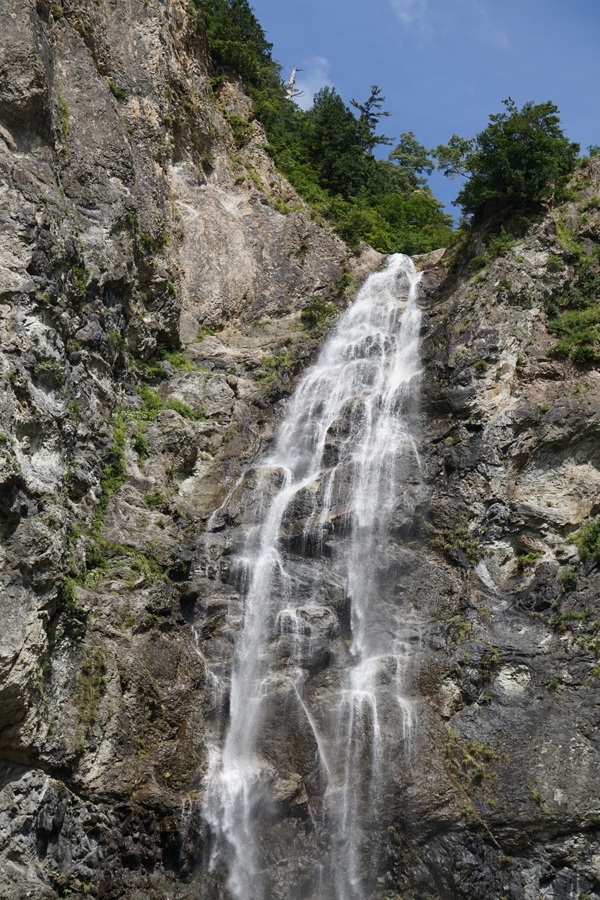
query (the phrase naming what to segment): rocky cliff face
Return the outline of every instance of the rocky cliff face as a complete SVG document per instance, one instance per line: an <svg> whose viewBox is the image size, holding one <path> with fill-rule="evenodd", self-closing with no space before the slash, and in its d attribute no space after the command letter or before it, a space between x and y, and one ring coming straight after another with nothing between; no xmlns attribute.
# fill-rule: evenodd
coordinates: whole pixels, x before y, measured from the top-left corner
<svg viewBox="0 0 600 900"><path fill-rule="evenodd" d="M179 1L11 3L4 16L0 70L0 149L1 181L0 286L2 400L0 407L0 608L0 893L2 897L204 898L225 896L222 873L207 871L208 830L200 812L209 738L222 727L210 673L228 671L240 618L230 556L241 544L252 479L248 475L207 530L205 526L244 469L267 445L295 379L315 352L329 317L347 304L353 285L380 263L374 252L352 259L341 242L313 220L269 160L259 124L248 123L250 104L234 82L212 90L206 49ZM550 357L547 300L598 271L600 164L597 156L578 177L573 199L535 226L523 240L478 272L448 270L449 253L424 260L424 362L421 428L422 488L413 521L397 524L393 594L417 610L422 631L410 672L419 725L410 761L400 759L378 840L385 850L377 891L383 896L466 898L600 897L598 762L598 577L594 560L582 564L569 535L599 512L599 385L597 369ZM264 827L275 896L287 897L302 881L302 853L312 845L305 786L296 780ZM294 722L298 759L281 760L282 771L302 772L309 754L301 722ZM325 603L336 616L339 597Z"/></svg>

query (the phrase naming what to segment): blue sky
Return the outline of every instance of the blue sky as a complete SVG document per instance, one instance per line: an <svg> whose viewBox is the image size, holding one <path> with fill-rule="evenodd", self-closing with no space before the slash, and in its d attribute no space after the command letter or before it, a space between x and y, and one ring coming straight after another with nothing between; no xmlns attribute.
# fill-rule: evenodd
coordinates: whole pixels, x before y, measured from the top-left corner
<svg viewBox="0 0 600 900"><path fill-rule="evenodd" d="M314 91L326 84L334 86L348 104L352 97L360 102L368 97L372 83L381 86L391 116L383 121L383 131L395 139L402 131L412 131L427 148L446 142L453 132L469 139L486 126L489 114L501 111L503 98L512 97L516 103L553 101L559 108L565 134L586 149L589 144L600 144L600 0L293 0L250 0L287 80L294 65L303 68L297 79L306 94L298 102L306 104ZM435 173L430 186L455 217L459 212L449 205L459 189L457 184Z"/></svg>

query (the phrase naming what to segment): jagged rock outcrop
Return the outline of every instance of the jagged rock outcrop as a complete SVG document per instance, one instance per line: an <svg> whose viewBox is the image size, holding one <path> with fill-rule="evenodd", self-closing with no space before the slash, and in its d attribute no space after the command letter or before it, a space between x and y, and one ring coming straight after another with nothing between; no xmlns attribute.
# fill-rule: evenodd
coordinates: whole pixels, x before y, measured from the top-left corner
<svg viewBox="0 0 600 900"><path fill-rule="evenodd" d="M246 145L238 148L226 117L250 115L250 103L232 82L213 95L205 45L183 3L9 3L4 16L0 78L0 160L3 190L0 272L3 398L0 412L2 579L2 634L0 639L1 895L7 897L80 895L163 897L203 852L193 833L185 853L181 809L203 763L203 671L192 629L198 590L190 572L197 536L224 489L223 471L231 475L269 439L273 403L288 392L294 370L312 353L321 330L306 330L299 313L314 302L346 304L349 284L360 270L340 240L314 222L264 151L264 134L253 122ZM378 264L378 254L366 255L363 270Z"/></svg>
<svg viewBox="0 0 600 900"><path fill-rule="evenodd" d="M9 0L0 39L0 159L3 199L0 239L0 360L3 388L0 410L0 896L7 897L189 898L225 896L221 873L207 874L208 833L200 813L207 735L220 727L211 672L227 673L239 624L239 588L231 571L231 555L241 544L255 474L250 468L206 530L207 520L268 443L287 395L324 333L325 323L308 330L325 308L346 306L350 285L380 263L377 253L351 259L341 241L312 219L269 159L259 124L250 122L246 146L237 146L230 115L250 117L250 103L234 81L213 92L206 46L180 0L66 1L63 5ZM600 386L597 368L550 355L547 302L581 277L598 275L600 161L596 156L575 179L573 199L549 214L503 255L473 274L465 263L448 272L452 251L425 260L421 459L423 483L415 519L398 522L394 595L418 611L421 627L410 683L420 722L409 766L397 780L377 839L385 845L380 895L464 898L600 897L598 761L598 571L594 560L582 564L569 535L600 511L598 446ZM273 888L284 898L302 878L302 854L311 843L302 780L280 779L280 810L267 829L274 861L296 846L296 863L280 867ZM326 704L327 668L347 628L344 586L328 582L320 607L301 608L298 621L314 639L307 649ZM307 773L313 748L298 713L290 716L299 760L282 759L282 771ZM302 497L281 538L300 566L312 564L298 536Z"/></svg>

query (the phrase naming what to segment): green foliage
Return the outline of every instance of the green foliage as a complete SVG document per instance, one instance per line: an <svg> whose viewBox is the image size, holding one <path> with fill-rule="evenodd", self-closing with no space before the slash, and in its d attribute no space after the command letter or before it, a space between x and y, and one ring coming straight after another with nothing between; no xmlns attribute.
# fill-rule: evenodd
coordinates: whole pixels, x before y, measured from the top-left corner
<svg viewBox="0 0 600 900"><path fill-rule="evenodd" d="M144 501L150 509L164 509L167 504L167 499L158 488L150 488L143 496Z"/></svg>
<svg viewBox="0 0 600 900"><path fill-rule="evenodd" d="M350 104L360 113L358 118L358 122L362 137L362 142L364 150L371 150L376 146L380 144L392 144L392 139L386 136L376 135L375 130L379 124L379 120L383 117L388 117L390 113L381 109L385 100L381 93L381 89L376 85L372 85L370 94L366 101L362 104L353 99Z"/></svg>
<svg viewBox="0 0 600 900"><path fill-rule="evenodd" d="M600 515L593 520L583 526L576 532L570 536L570 540L576 545L579 552L580 560L585 561L592 559L599 562L600 558Z"/></svg>
<svg viewBox="0 0 600 900"><path fill-rule="evenodd" d="M130 572L143 575L154 580L163 578L164 574L163 569L154 557L136 548L97 536L90 542L86 552L86 572L81 580L85 584L90 584L100 575L116 565L125 563Z"/></svg>
<svg viewBox="0 0 600 900"><path fill-rule="evenodd" d="M502 226L499 232L492 234L487 242L486 251L471 258L468 267L470 272L474 273L485 268L497 258L506 254L517 242L517 238ZM504 276L499 285L499 289L504 290L510 290L511 284Z"/></svg>
<svg viewBox="0 0 600 900"><path fill-rule="evenodd" d="M107 511L110 498L124 483L126 476L125 443L126 435L124 422L116 420L113 432L113 442L108 451L106 464L103 473L101 483L101 493L91 526L90 530L92 534L98 534Z"/></svg>
<svg viewBox="0 0 600 900"><path fill-rule="evenodd" d="M127 343L124 337L120 332L116 331L109 331L108 336L108 340L109 344L113 349L117 349L123 352L127 350Z"/></svg>
<svg viewBox="0 0 600 900"><path fill-rule="evenodd" d="M549 272L558 272L563 271L565 267L565 263L563 259L560 255L554 254L550 254L546 263L546 267Z"/></svg>
<svg viewBox="0 0 600 900"><path fill-rule="evenodd" d="M490 262L497 258L503 256L516 244L517 240L515 236L509 232L502 226L499 233L492 235L488 241L487 246L487 252Z"/></svg>
<svg viewBox="0 0 600 900"><path fill-rule="evenodd" d="M424 146L418 142L413 132L400 134L399 142L389 156L389 159L397 164L400 173L406 184L414 188L422 187L427 182L421 173L426 172L429 176L434 168L431 156Z"/></svg>
<svg viewBox="0 0 600 900"><path fill-rule="evenodd" d="M169 240L167 232L163 229L155 235L148 232L137 231L137 236L143 249L149 254L156 254L163 250L168 244Z"/></svg>
<svg viewBox="0 0 600 900"><path fill-rule="evenodd" d="M184 402L172 397L165 402L165 408L175 411L183 418L195 421L204 420L206 416L201 412L195 411Z"/></svg>
<svg viewBox="0 0 600 900"><path fill-rule="evenodd" d="M128 94L127 90L119 86L113 81L109 78L107 82L110 90L114 97L118 100L124 100L127 98Z"/></svg>
<svg viewBox="0 0 600 900"><path fill-rule="evenodd" d="M159 348L158 353L159 359L169 362L175 370L194 371L195 367L182 351L173 351L163 348Z"/></svg>
<svg viewBox="0 0 600 900"><path fill-rule="evenodd" d="M589 612L587 610L579 612L571 612L563 613L559 612L554 615L551 620L551 625L559 631L563 632L568 630L574 622L582 622L589 618Z"/></svg>
<svg viewBox="0 0 600 900"><path fill-rule="evenodd" d="M278 377L287 374L293 366L293 359L288 348L285 348L278 353L264 358L261 363L260 370L260 379L264 387L268 387L275 383Z"/></svg>
<svg viewBox="0 0 600 900"><path fill-rule="evenodd" d="M454 520L451 526L435 530L430 542L431 546L444 552L449 559L462 565L466 562L473 567L481 557L481 547L474 539L469 527L469 521L467 511L463 506L456 510Z"/></svg>
<svg viewBox="0 0 600 900"><path fill-rule="evenodd" d="M561 130L557 107L551 102L536 104L528 102L519 110L511 98L504 101L505 111L490 116L490 124L472 140L464 140L454 134L447 145L439 145L435 152L439 167L448 176L464 175L468 180L457 196L456 203L462 206L464 212L480 215L495 209L507 211L531 211L552 200L564 185L574 167L579 151L579 145L568 141Z"/></svg>
<svg viewBox="0 0 600 900"><path fill-rule="evenodd" d="M143 429L143 425L140 425L134 434L132 440L132 446L137 455L140 462L149 457L150 455L150 448Z"/></svg>
<svg viewBox="0 0 600 900"><path fill-rule="evenodd" d="M197 333L196 340L201 341L206 337L211 336L217 333L218 329L212 326L206 324L202 324L199 328Z"/></svg>
<svg viewBox="0 0 600 900"><path fill-rule="evenodd" d="M547 325L549 332L559 338L558 342L551 348L550 353L557 357L570 358L576 363L581 365L600 362L600 276L588 277L587 266L579 267L579 273L574 283L564 293L550 297L546 304L547 311L551 317Z"/></svg>
<svg viewBox="0 0 600 900"><path fill-rule="evenodd" d="M531 567L535 562L542 554L541 551L532 551L528 553L516 557L516 561L517 567L519 571L523 571L527 568Z"/></svg>
<svg viewBox="0 0 600 900"><path fill-rule="evenodd" d="M562 220L556 221L556 232L558 240L567 252L578 259L580 259L583 253L583 246L569 226Z"/></svg>
<svg viewBox="0 0 600 900"><path fill-rule="evenodd" d="M563 682L557 676L553 676L553 677L546 685L549 689L554 690L559 694L564 686Z"/></svg>
<svg viewBox="0 0 600 900"><path fill-rule="evenodd" d="M551 348L552 355L559 357L571 357L573 361L580 364L600 361L600 355L595 348L600 342L600 304L596 308L569 311L552 320L548 324L548 329L552 335L560 336L560 341Z"/></svg>
<svg viewBox="0 0 600 900"><path fill-rule="evenodd" d="M351 101L351 109L333 88L325 87L316 94L311 109L302 112L288 97L280 78L280 66L271 58L271 47L246 0L190 0L189 10L207 37L213 59L219 71L212 84L218 91L222 73L233 71L240 75L254 104L254 113L266 129L270 150L278 167L319 217L325 217L353 250L357 251L361 242L365 241L381 252L427 252L447 244L451 235L451 217L443 213L440 205L425 185L423 173L430 173L433 165L428 153L411 132L403 133L388 160L376 159L373 150L392 141L377 132L380 120L389 114L382 109L384 101L380 88L374 84L365 102ZM231 125L237 146L242 148L250 137L251 124L230 112L226 117ZM275 204L279 211L288 213L287 207Z"/></svg>
<svg viewBox="0 0 600 900"><path fill-rule="evenodd" d="M94 650L88 650L84 654L80 671L77 679L73 696L73 701L78 713L79 724L87 731L96 720L101 700L106 691L107 684L106 679L107 672L105 651L102 647L98 647Z"/></svg>
<svg viewBox="0 0 600 900"><path fill-rule="evenodd" d="M368 177L371 158L366 151L371 142L366 135L367 128L364 120L357 119L347 107L339 94L333 88L324 87L315 95L312 107L306 115L306 125L301 134L308 158L317 175L319 185L333 196L338 195L347 200L357 195Z"/></svg>
<svg viewBox="0 0 600 900"><path fill-rule="evenodd" d="M71 265L71 275L78 297L82 300L86 298L87 285L89 274L85 267L73 264L75 265Z"/></svg>
<svg viewBox="0 0 600 900"><path fill-rule="evenodd" d="M190 0L189 10L197 19L208 40L212 54L220 65L239 74L247 84L256 88L279 85L279 66L272 61L271 54L272 45L267 40L263 30L246 0Z"/></svg>
<svg viewBox="0 0 600 900"><path fill-rule="evenodd" d="M226 112L222 113L232 130L235 144L238 149L241 149L249 143L252 135L252 124L237 114Z"/></svg>
<svg viewBox="0 0 600 900"><path fill-rule="evenodd" d="M77 590L78 580L72 576L66 576L62 590L62 595L67 613L71 617L84 622L87 618L87 613L79 603L77 595Z"/></svg>
<svg viewBox="0 0 600 900"><path fill-rule="evenodd" d="M447 762L453 775L462 779L469 779L472 785L479 786L488 776L488 764L507 758L501 753L488 741L482 743L474 739L468 739L463 746L457 733L449 729L446 750L446 756Z"/></svg>
<svg viewBox="0 0 600 900"><path fill-rule="evenodd" d="M137 391L143 402L141 408L136 410L130 409L124 409L120 411L119 416L124 421L154 421L164 409L171 409L184 418L196 421L204 420L205 416L203 412L194 410L185 403L173 397L164 400L157 392L152 390L148 385L143 384L137 386Z"/></svg>
<svg viewBox="0 0 600 900"><path fill-rule="evenodd" d="M164 402L158 393L154 391L146 385L139 385L136 390L143 401L143 407L138 411L140 419L151 421L157 418L159 414L164 408Z"/></svg>
<svg viewBox="0 0 600 900"><path fill-rule="evenodd" d="M334 304L319 297L315 297L303 310L301 314L301 320L304 326L309 329L315 328L324 324L328 321L335 315L337 311Z"/></svg>

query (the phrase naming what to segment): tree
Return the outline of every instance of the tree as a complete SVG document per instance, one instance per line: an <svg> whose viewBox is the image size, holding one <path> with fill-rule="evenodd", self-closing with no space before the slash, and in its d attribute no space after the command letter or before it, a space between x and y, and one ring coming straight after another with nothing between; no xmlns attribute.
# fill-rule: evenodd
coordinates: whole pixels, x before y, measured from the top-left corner
<svg viewBox="0 0 600 900"><path fill-rule="evenodd" d="M389 160L396 163L405 183L412 188L417 188L422 186L427 182L422 173L431 174L434 167L430 152L418 142L413 132L411 131L400 135L399 142L389 155Z"/></svg>
<svg viewBox="0 0 600 900"><path fill-rule="evenodd" d="M339 94L333 88L324 87L315 95L312 108L307 112L306 119L309 127L306 136L306 141L312 163L317 168L321 183L333 194L338 194L345 198L356 195L363 184L365 173L364 135L359 121L347 107Z"/></svg>
<svg viewBox="0 0 600 900"><path fill-rule="evenodd" d="M473 139L466 140L454 134L448 144L438 146L434 152L439 168L450 178L460 174L469 178L454 203L462 206L464 212L479 216L492 210L525 212L534 210L551 201L573 169L579 152L579 145L568 140L561 129L557 107L550 101L536 105L530 100L519 110L512 99L503 100L506 111L490 116L490 125Z"/></svg>
<svg viewBox="0 0 600 900"><path fill-rule="evenodd" d="M278 84L280 68L271 58L272 44L267 41L265 33L246 0L190 0L191 7L197 10L201 17L205 33L212 53L218 63L237 72L247 84L259 88Z"/></svg>
<svg viewBox="0 0 600 900"><path fill-rule="evenodd" d="M377 136L374 131L378 126L379 122L382 117L388 117L391 113L380 110L386 99L381 95L381 89L376 85L372 85L370 95L363 105L352 99L351 106L358 110L360 114L358 120L363 142L363 149L368 152L372 151L375 147L381 144L392 144L392 139L384 135Z"/></svg>

